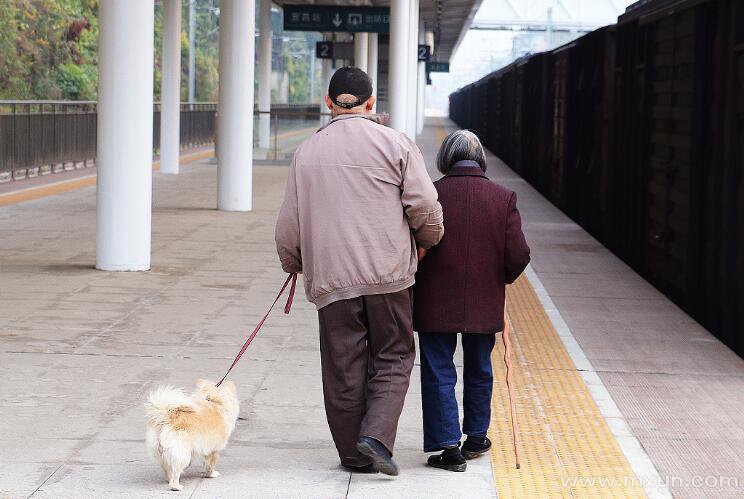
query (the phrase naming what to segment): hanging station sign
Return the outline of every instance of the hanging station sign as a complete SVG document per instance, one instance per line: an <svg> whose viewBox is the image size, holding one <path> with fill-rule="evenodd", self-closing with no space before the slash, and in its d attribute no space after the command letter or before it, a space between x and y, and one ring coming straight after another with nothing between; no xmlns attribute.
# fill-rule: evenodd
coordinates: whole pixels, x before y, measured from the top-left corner
<svg viewBox="0 0 744 499"><path fill-rule="evenodd" d="M431 47L427 45L420 45L422 44L418 45L418 61L422 62L426 62L430 61L431 55Z"/></svg>
<svg viewBox="0 0 744 499"><path fill-rule="evenodd" d="M431 61L426 63L426 71L430 73L435 72L449 72L449 63L441 62L437 62Z"/></svg>
<svg viewBox="0 0 744 499"><path fill-rule="evenodd" d="M325 59L334 59L334 41L322 41L320 42L316 42L316 58Z"/></svg>
<svg viewBox="0 0 744 499"><path fill-rule="evenodd" d="M283 27L285 31L353 32L388 33L390 16L388 7L368 7L311 5L311 4L296 5L284 4L283 9Z"/></svg>
<svg viewBox="0 0 744 499"><path fill-rule="evenodd" d="M316 42L316 58L321 59L353 59L354 55L354 44L347 42L319 41L321 42Z"/></svg>

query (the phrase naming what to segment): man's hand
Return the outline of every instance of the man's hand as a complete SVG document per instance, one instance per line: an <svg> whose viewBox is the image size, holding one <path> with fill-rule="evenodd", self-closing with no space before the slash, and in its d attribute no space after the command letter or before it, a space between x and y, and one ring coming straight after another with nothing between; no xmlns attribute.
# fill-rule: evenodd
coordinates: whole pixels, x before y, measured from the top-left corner
<svg viewBox="0 0 744 499"><path fill-rule="evenodd" d="M427 249L421 246L419 246L417 247L418 255L418 261L421 261L426 256L427 250Z"/></svg>

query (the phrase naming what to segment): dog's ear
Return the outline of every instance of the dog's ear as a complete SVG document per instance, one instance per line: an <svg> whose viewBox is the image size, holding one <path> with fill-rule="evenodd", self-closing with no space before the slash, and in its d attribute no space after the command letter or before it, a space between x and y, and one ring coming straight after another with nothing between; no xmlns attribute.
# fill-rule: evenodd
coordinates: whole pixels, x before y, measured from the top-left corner
<svg viewBox="0 0 744 499"><path fill-rule="evenodd" d="M197 379L196 381L196 385L197 389L201 389L210 385L212 385L212 383L207 380L201 379Z"/></svg>
<svg viewBox="0 0 744 499"><path fill-rule="evenodd" d="M224 386L230 393L235 394L236 394L236 386L233 380L226 380L228 381L224 382L222 386Z"/></svg>

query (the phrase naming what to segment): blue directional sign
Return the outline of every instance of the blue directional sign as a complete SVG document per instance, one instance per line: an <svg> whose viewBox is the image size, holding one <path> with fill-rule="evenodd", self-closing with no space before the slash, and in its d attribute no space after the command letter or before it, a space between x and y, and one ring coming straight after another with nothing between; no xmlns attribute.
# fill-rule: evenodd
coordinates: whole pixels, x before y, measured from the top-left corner
<svg viewBox="0 0 744 499"><path fill-rule="evenodd" d="M284 21L283 26L285 31L310 31L333 32L366 32L389 33L389 8L383 7L326 6L305 4L301 5L293 5L285 4L283 8L284 12Z"/></svg>

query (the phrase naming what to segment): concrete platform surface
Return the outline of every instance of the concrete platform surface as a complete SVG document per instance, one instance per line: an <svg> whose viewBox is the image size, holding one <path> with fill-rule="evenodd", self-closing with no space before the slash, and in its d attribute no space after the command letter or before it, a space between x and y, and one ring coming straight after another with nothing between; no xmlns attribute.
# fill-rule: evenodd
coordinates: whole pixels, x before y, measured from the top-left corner
<svg viewBox="0 0 744 499"><path fill-rule="evenodd" d="M468 472L457 474L426 468L422 446L418 368L415 373L400 426L396 454L403 473L398 477L352 475L340 468L326 423L321 389L316 312L299 289L291 315L285 316L277 309L230 377L237 383L242 406L237 429L218 465L222 477L203 479L200 468L190 468L182 479L183 493L168 492L160 468L145 452L143 399L150 388L161 383L190 388L198 377L216 379L224 372L246 336L264 312L284 278L274 250L273 229L286 178L286 167L255 167L254 212L228 213L215 211L216 167L206 160L183 167L178 177L155 173L152 271L137 273L108 273L94 270L95 187L85 187L72 192L0 208L0 378L0 497L282 497L338 498L495 496L488 456L471 463Z"/></svg>
<svg viewBox="0 0 744 499"><path fill-rule="evenodd" d="M228 213L215 211L216 167L206 160L184 166L179 176L154 175L152 271L139 273L107 273L94 270L95 188L90 186L53 196L0 207L0 481L0 497L323 497L484 498L497 496L488 457L470 463L467 472L458 474L427 469L421 447L420 391L417 365L400 425L396 455L403 472L397 479L351 474L339 468L323 410L315 312L300 289L289 317L276 310L233 374L242 403L237 429L218 465L222 477L207 480L196 467L185 472L183 493L168 492L158 465L145 453L143 401L150 387L166 383L189 388L197 377L219 378L285 278L274 253L273 228L286 176L285 166L254 167L254 212ZM584 379L605 387L617 410L676 498L744 498L744 362L553 206L491 154L488 176L516 191L533 257L532 270L558 313L590 366L575 365ZM446 120L429 120L419 142L434 178L433 158L442 139L454 126Z"/></svg>

